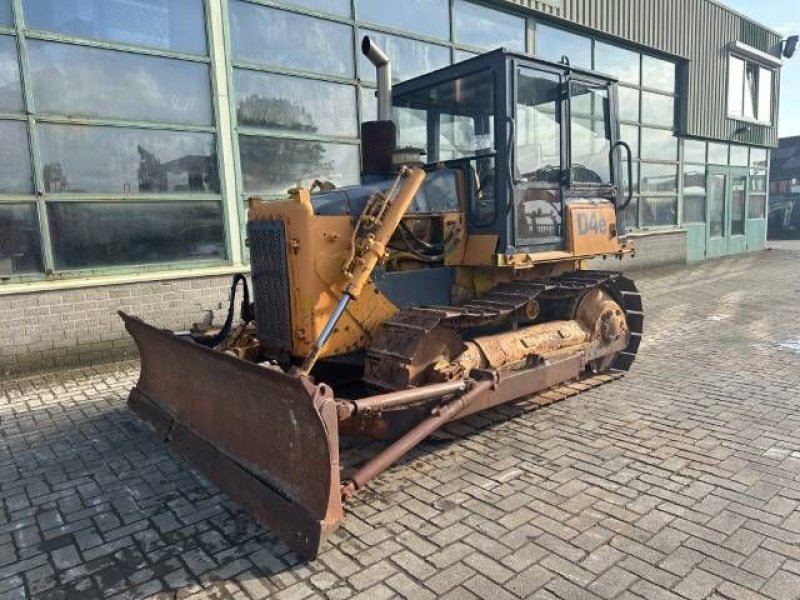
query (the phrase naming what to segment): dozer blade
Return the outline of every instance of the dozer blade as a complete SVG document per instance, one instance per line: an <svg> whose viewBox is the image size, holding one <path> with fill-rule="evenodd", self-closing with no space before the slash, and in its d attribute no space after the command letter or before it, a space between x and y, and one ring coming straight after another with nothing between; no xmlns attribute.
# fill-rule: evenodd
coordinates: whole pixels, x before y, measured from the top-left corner
<svg viewBox="0 0 800 600"><path fill-rule="evenodd" d="M141 352L141 376L129 399L129 406L138 416L151 424L161 439L172 443L186 458L265 526L277 534L294 550L307 560L315 558L321 544L343 518L340 490L338 430L335 405L330 388L324 385L315 386L307 378L288 375L276 369L265 368L207 348L146 324L138 318L119 313Z"/></svg>

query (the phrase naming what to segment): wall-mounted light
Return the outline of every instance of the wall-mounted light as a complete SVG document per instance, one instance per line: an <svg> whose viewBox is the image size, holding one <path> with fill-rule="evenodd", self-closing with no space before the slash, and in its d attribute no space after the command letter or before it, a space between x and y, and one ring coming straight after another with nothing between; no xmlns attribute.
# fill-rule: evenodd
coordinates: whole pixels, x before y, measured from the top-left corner
<svg viewBox="0 0 800 600"><path fill-rule="evenodd" d="M783 56L788 59L791 59L794 55L797 49L798 43L800 40L800 35L792 35L786 39L781 41L782 51Z"/></svg>

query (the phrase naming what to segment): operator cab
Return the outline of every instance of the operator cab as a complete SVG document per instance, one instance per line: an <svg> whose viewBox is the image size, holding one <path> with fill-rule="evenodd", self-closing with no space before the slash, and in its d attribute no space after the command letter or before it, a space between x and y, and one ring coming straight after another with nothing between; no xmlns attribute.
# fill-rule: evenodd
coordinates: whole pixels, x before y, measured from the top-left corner
<svg viewBox="0 0 800 600"><path fill-rule="evenodd" d="M397 146L419 148L430 166L440 164L466 170L470 201L467 209L470 234L493 234L499 236L498 251L508 254L563 250L566 246L566 209L572 201L616 204L618 234L623 235L622 212L630 198L621 197L621 158L617 147L629 148L619 140L616 81L596 73L499 49L397 85L393 92L394 118L397 128Z"/></svg>

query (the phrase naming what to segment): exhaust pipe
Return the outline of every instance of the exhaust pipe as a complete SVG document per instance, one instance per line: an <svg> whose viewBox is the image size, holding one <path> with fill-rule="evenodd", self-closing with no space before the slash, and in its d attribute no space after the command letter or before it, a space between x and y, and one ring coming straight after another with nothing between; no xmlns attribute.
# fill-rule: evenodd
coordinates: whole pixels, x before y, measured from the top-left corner
<svg viewBox="0 0 800 600"><path fill-rule="evenodd" d="M361 46L362 52L376 68L377 75L378 93L377 117L379 121L392 121L392 112L391 108L392 100L392 86L391 65L388 57L368 36L364 36Z"/></svg>

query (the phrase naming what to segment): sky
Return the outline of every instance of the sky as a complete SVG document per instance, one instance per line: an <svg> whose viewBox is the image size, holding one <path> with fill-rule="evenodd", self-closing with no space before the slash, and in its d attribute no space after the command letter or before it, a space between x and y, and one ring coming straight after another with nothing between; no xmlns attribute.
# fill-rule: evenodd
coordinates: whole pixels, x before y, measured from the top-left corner
<svg viewBox="0 0 800 600"><path fill-rule="evenodd" d="M795 34L800 34L800 0L721 0L721 3L726 5L735 10L780 33L785 37ZM784 65L781 71L781 92L779 122L779 136L784 137L800 135L800 45L796 54L792 59L784 59Z"/></svg>

